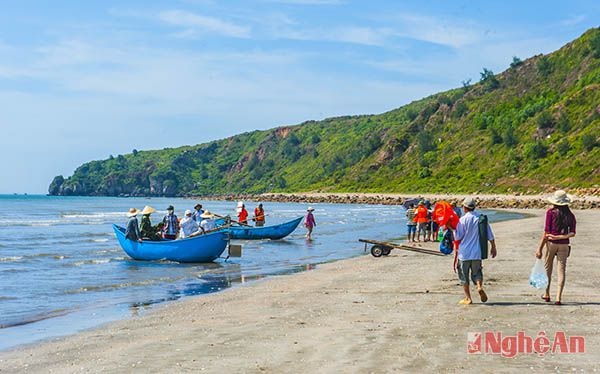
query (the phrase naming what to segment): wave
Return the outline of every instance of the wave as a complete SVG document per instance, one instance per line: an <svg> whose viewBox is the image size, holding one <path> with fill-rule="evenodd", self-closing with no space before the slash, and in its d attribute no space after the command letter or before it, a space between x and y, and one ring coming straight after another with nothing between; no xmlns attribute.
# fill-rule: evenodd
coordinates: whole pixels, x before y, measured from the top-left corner
<svg viewBox="0 0 600 374"><path fill-rule="evenodd" d="M111 262L112 259L108 258L110 259L98 259L90 260L78 261L73 263L74 266L91 265L105 264Z"/></svg>
<svg viewBox="0 0 600 374"><path fill-rule="evenodd" d="M83 213L79 212L75 213L68 212L60 214L61 218L71 219L75 218L76 219L94 219L115 218L121 218L126 219L126 212L105 212Z"/></svg>
<svg viewBox="0 0 600 374"><path fill-rule="evenodd" d="M127 219L125 212L94 212L90 213L74 212L65 212L67 213L49 214L45 214L32 217L28 217L28 219L10 218L4 218L0 219L0 227L24 227L44 227L64 225L91 225L111 223L117 221L126 221Z"/></svg>
<svg viewBox="0 0 600 374"><path fill-rule="evenodd" d="M8 256L6 257L0 257L0 262L16 262L21 260L25 257L23 256Z"/></svg>
<svg viewBox="0 0 600 374"><path fill-rule="evenodd" d="M111 223L111 221L104 221L106 220L98 221L68 221L52 219L46 220L36 220L18 221L12 220L0 220L0 227L49 227L53 226L74 225L98 225Z"/></svg>
<svg viewBox="0 0 600 374"><path fill-rule="evenodd" d="M96 292L107 291L126 288L133 287L146 286L155 284L160 283L171 283L177 281L181 279L181 277L159 277L161 278L149 279L141 281L136 281L113 284L99 285L91 285L82 287L77 289L64 291L67 294L76 294L90 292Z"/></svg>
<svg viewBox="0 0 600 374"><path fill-rule="evenodd" d="M16 319L5 321L0 321L0 329L19 326L37 322L48 319L66 315L71 311L67 309L56 309L58 310L53 310L36 315L23 317L20 319Z"/></svg>

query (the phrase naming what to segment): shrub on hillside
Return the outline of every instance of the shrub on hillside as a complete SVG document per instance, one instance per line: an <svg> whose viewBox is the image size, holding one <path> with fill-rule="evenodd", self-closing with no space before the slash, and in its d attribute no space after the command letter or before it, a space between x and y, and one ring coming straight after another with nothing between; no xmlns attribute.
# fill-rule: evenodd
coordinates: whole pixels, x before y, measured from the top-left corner
<svg viewBox="0 0 600 374"><path fill-rule="evenodd" d="M569 152L570 148L570 144L567 139L562 139L557 145L557 152L562 156L564 156Z"/></svg>
<svg viewBox="0 0 600 374"><path fill-rule="evenodd" d="M590 151L598 145L596 138L596 137L590 134L586 134L582 136L581 140L584 150L589 151Z"/></svg>
<svg viewBox="0 0 600 374"><path fill-rule="evenodd" d="M418 174L419 178L424 179L422 178L427 178L431 176L431 171L429 168L425 167L420 169Z"/></svg>
<svg viewBox="0 0 600 374"><path fill-rule="evenodd" d="M590 42L593 57L598 58L600 58L600 33L597 32L591 37Z"/></svg>
<svg viewBox="0 0 600 374"><path fill-rule="evenodd" d="M569 119L564 114L560 116L558 120L557 125L558 130L562 132L562 133L566 133L570 130L571 126Z"/></svg>
<svg viewBox="0 0 600 374"><path fill-rule="evenodd" d="M492 71L487 69L488 68L483 68L483 71L479 74L481 75L480 82L486 86L487 88L492 89L498 88L500 84L499 82Z"/></svg>
<svg viewBox="0 0 600 374"><path fill-rule="evenodd" d="M518 140L514 132L514 127L511 125L506 128L503 133L502 136L503 143L508 147L513 147L517 145L518 144Z"/></svg>
<svg viewBox="0 0 600 374"><path fill-rule="evenodd" d="M540 141L535 141L537 142L528 143L524 145L524 151L523 151L525 158L531 160L535 160L547 157L547 146Z"/></svg>
<svg viewBox="0 0 600 374"><path fill-rule="evenodd" d="M460 118L468 112L468 108L467 104L463 101L459 101L454 105L454 109L452 113L452 117L456 119Z"/></svg>
<svg viewBox="0 0 600 374"><path fill-rule="evenodd" d="M519 58L517 56L513 56L512 62L510 63L510 67L514 69L515 68L521 65L522 65L523 61Z"/></svg>
<svg viewBox="0 0 600 374"><path fill-rule="evenodd" d="M537 124L538 128L543 129L550 128L554 127L554 119L551 114L547 111L543 111L537 118Z"/></svg>
<svg viewBox="0 0 600 374"><path fill-rule="evenodd" d="M551 63L548 57L547 56L544 56L540 57L537 63L537 68L539 73L544 77L546 77L552 72L553 68Z"/></svg>

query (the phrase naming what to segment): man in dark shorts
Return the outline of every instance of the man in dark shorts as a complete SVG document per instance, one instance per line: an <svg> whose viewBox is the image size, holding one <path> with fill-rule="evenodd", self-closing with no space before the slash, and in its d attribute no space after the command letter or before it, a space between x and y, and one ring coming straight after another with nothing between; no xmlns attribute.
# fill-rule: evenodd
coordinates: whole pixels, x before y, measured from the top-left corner
<svg viewBox="0 0 600 374"><path fill-rule="evenodd" d="M472 300L470 291L469 278L476 286L482 302L486 302L488 298L483 288L482 258L482 254L479 237L479 221L480 213L475 211L475 200L472 198L466 198L463 203L464 214L460 219L455 232L455 241L459 243L458 248L458 259L457 270L459 279L465 294L465 298L458 302L462 305L472 304ZM491 245L491 257L495 259L497 252L493 234L490 225L486 223L487 227L487 238Z"/></svg>

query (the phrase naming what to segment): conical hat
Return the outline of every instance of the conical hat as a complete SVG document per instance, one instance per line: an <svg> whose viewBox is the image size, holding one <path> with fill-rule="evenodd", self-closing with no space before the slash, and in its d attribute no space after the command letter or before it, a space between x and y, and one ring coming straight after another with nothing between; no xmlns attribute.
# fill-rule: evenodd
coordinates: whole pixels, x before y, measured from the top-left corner
<svg viewBox="0 0 600 374"><path fill-rule="evenodd" d="M142 211L141 213L144 215L146 214L150 214L156 212L156 209L150 206L146 205Z"/></svg>

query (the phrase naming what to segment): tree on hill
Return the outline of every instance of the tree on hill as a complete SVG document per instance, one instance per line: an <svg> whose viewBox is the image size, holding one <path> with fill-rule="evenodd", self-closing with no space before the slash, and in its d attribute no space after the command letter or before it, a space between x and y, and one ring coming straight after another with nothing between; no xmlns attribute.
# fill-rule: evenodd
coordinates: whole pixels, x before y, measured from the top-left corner
<svg viewBox="0 0 600 374"><path fill-rule="evenodd" d="M481 75L480 82L486 86L487 88L492 89L498 88L500 84L498 80L495 76L493 72L484 67L482 72L479 74Z"/></svg>

